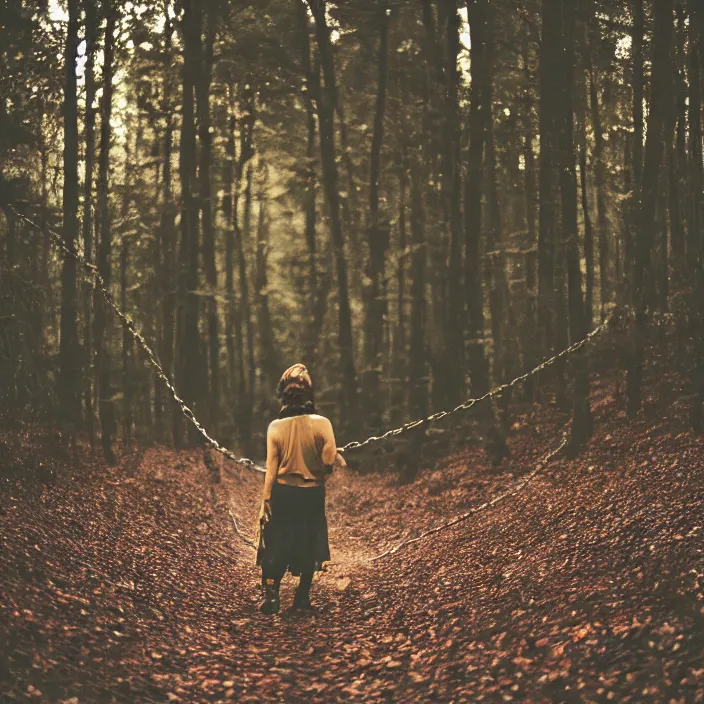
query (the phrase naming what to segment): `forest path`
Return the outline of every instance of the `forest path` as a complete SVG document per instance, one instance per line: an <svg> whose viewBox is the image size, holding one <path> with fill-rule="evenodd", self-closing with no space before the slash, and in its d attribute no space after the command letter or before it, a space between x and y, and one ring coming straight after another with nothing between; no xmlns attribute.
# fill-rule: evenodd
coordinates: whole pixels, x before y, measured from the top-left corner
<svg viewBox="0 0 704 704"><path fill-rule="evenodd" d="M315 583L312 595L320 610L309 616L288 609L296 581L287 576L282 589L282 613L270 618L257 612L259 575L252 550L234 536L228 505L251 534L262 478L243 471L213 487L201 453L154 449L128 456L112 470L95 461L62 471L55 484L16 482L0 492L1 573L0 638L0 696L3 701L93 702L212 701L267 702L704 701L704 442L687 431L678 380L662 379L658 407L648 398L645 417L629 423L603 383L594 392L595 438L578 460L558 459L541 472L522 492L450 529L372 564L360 561L408 535L449 518L509 487L556 443L557 412L517 417L510 463L492 473L478 450L460 451L407 486L399 486L395 475L342 473L330 480L328 504L333 562ZM37 455L36 441L26 436L16 441Z"/></svg>

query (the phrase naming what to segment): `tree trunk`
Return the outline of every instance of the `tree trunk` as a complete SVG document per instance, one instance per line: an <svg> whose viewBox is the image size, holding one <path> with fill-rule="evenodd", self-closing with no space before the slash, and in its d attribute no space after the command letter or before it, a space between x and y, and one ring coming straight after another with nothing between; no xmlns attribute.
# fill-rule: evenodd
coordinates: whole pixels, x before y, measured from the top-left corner
<svg viewBox="0 0 704 704"><path fill-rule="evenodd" d="M470 95L469 142L467 173L465 184L465 290L469 335L469 351L468 356L472 396L477 397L484 395L489 389L489 370L484 347L485 328L484 313L484 298L480 243L482 218L481 213L483 170L483 160L487 125L486 96L487 78L489 71L485 48L487 16L489 9L489 0L468 0L467 8L472 50Z"/></svg>
<svg viewBox="0 0 704 704"><path fill-rule="evenodd" d="M244 169L253 156L253 133L255 117L254 92L249 82L241 99L240 111L242 114L240 130L240 146L234 176L231 223L232 227L227 240L226 259L226 286L228 290L230 330L228 334L228 354L229 366L233 373L236 371L238 391L236 409L236 419L238 427L238 438L242 447L246 452L251 446L251 426L253 395L254 389L248 387L248 379L245 369L245 333L251 341L251 321L246 332L245 321L250 321L249 288L239 215L240 191ZM239 302L234 301L234 269L235 265L239 276L240 286ZM230 149L234 160L234 133L235 125L233 116L231 124L232 142ZM234 384L234 374L231 378Z"/></svg>
<svg viewBox="0 0 704 704"><path fill-rule="evenodd" d="M355 273L363 271L361 247L361 239L354 236L360 229L360 214L362 207L357 201L359 188L352 159L347 130L347 126L343 101L340 96L336 83L334 58L329 65L330 84L334 86L335 103L333 112L337 114L340 143L340 158L345 170L346 182L342 186L342 192L340 196L342 231L349 233L350 239L346 246L347 257L352 263L351 277L354 281ZM317 57L320 61L320 53L318 52ZM340 189L338 184L338 193Z"/></svg>
<svg viewBox="0 0 704 704"><path fill-rule="evenodd" d="M488 287L494 355L493 366L494 385L500 385L509 380L515 367L517 355L514 342L515 320L512 313L506 268L506 259L504 251L503 230L498 188L494 136L493 101L493 68L495 61L495 18L492 12L487 12L485 51L487 64L482 109L486 123L486 147L485 173L487 212L485 231L487 255L485 277ZM487 434L487 449L493 464L497 465L509 454L506 444L506 432L509 426L509 404L511 396L510 390L506 390L494 405L494 424Z"/></svg>
<svg viewBox="0 0 704 704"><path fill-rule="evenodd" d="M451 137L448 133L448 88L447 63L448 13L453 11L452 3L442 0L434 3L430 0L422 0L422 22L424 26L424 50L426 67L424 79L424 104L422 138L425 147L423 153L429 187L425 192L427 216L438 224L426 232L428 251L428 286L430 293L430 305L426 321L429 327L426 337L428 343L426 353L432 376L431 394L433 407L437 409L448 404L448 387L451 382L452 370L448 368L447 359L453 348L449 341L448 290L449 286L448 263L448 240L451 246L451 192L453 171L449 163ZM433 6L437 5L437 24Z"/></svg>
<svg viewBox="0 0 704 704"><path fill-rule="evenodd" d="M224 190L223 209L226 224L225 245L225 289L226 295L225 318L225 328L227 359L227 385L229 398L239 398L236 383L238 376L238 359L235 343L235 321L237 317L238 306L235 297L234 281L235 277L235 211L236 193L235 172L238 167L236 159L236 119L235 114L234 83L228 85L227 106L226 158L224 162L223 185ZM239 401L232 404L231 418L236 426L239 415ZM236 332L239 336L239 325Z"/></svg>
<svg viewBox="0 0 704 704"><path fill-rule="evenodd" d="M704 168L702 158L702 118L701 114L702 92L701 74L702 70L702 34L701 25L704 21L697 2L690 1L690 12L688 68L689 78L689 165L690 199L688 211L688 258L690 265L688 274L692 287L696 287L698 257L699 257L704 214L702 208L702 190L704 186Z"/></svg>
<svg viewBox="0 0 704 704"><path fill-rule="evenodd" d="M674 111L673 118L675 125L675 138L668 143L669 213L671 237L673 283L676 290L680 291L685 281L686 258L686 218L688 198L688 184L687 171L688 167L686 138L687 128L687 91L685 81L685 72L687 60L685 53L685 42L686 34L684 5L678 5L676 9L677 23L677 61L675 71L675 100L672 106Z"/></svg>
<svg viewBox="0 0 704 704"><path fill-rule="evenodd" d="M383 285L386 252L389 245L389 235L388 222L380 222L379 207L379 185L388 74L388 43L390 10L383 6L379 10L380 32L378 54L378 75L376 103L370 159L369 221L367 231L369 254L367 269L368 285L366 292L366 312L364 342L365 370L361 380L364 393L364 405L367 416L367 425L373 433L381 428L380 381L382 365L384 315L386 304L383 294Z"/></svg>
<svg viewBox="0 0 704 704"><path fill-rule="evenodd" d="M96 0L85 0L86 36L85 92L86 96L85 121L85 161L83 221L84 259L92 264L94 256L93 249L93 178L95 147L95 111L93 107L96 92L94 70L98 33L98 22ZM92 287L86 279L83 286L84 294L83 304L84 314L84 358L85 362L84 381L85 425L91 447L95 446L95 423L93 403L93 364L94 354L92 334Z"/></svg>
<svg viewBox="0 0 704 704"><path fill-rule="evenodd" d="M172 68L173 55L172 46L172 38L173 28L169 14L170 0L165 0L164 7L165 24L164 29L163 74L164 90L161 110L165 125L163 136L164 153L163 160L163 198L159 231L159 291L161 299L161 332L159 345L161 362L167 375L173 380L174 334L175 323L176 283L174 274L176 263L176 234L174 229L175 213L172 189L172 163L174 119ZM162 438L165 432L163 386L159 381L155 386L155 412L158 439Z"/></svg>
<svg viewBox="0 0 704 704"><path fill-rule="evenodd" d="M75 251L78 237L78 116L76 78L76 67L78 40L79 6L78 0L68 0L69 19L64 56L65 66L65 76L63 106L64 130L63 173L63 238L69 248ZM62 416L70 436L74 440L80 424L80 406L81 374L77 319L77 299L76 260L67 256L63 261L61 277L61 312L59 366L59 396L62 406Z"/></svg>
<svg viewBox="0 0 704 704"><path fill-rule="evenodd" d="M198 394L200 339L198 325L199 308L197 291L198 287L198 263L199 243L198 202L193 193L196 175L196 140L194 106L194 89L198 74L200 50L201 17L198 4L191 0L184 0L183 5L182 29L184 38L182 79L183 89L182 120L179 168L182 194L181 217L181 237L179 249L179 264L176 345L176 371L175 378L178 390L185 403L194 411ZM180 447L183 442L183 416L179 407L174 407L174 443ZM188 430L189 444L195 444L198 439L197 430L189 423Z"/></svg>
<svg viewBox="0 0 704 704"><path fill-rule="evenodd" d="M46 138L42 132L40 147L41 211L40 225L42 234L39 281L42 287L41 298L42 305L37 318L41 326L43 343L42 348L44 352L48 354L48 337L46 333L47 329L55 329L55 322L52 313L55 308L51 301L50 278L51 237L48 228L48 213L49 179L48 173L49 149ZM45 114L45 105L43 100L41 104L42 118L41 122L44 126Z"/></svg>
<svg viewBox="0 0 704 704"><path fill-rule="evenodd" d="M397 286L397 315L396 326L391 353L393 361L392 374L395 380L395 389L391 403L392 407L391 420L395 425L403 418L406 406L406 401L405 379L408 367L406 307L406 271L408 234L407 233L407 198L408 182L406 149L402 147L399 172L398 232L399 236L399 254L396 272Z"/></svg>
<svg viewBox="0 0 704 704"><path fill-rule="evenodd" d="M122 434L125 451L129 449L132 443L132 427L133 423L132 408L132 393L131 362L133 341L130 333L123 326L122 335L122 421L123 430ZM120 257L120 305L124 313L128 311L127 295L128 283L129 247L129 237L123 235L121 242ZM124 197L127 201L127 189Z"/></svg>
<svg viewBox="0 0 704 704"><path fill-rule="evenodd" d="M698 2L690 2L689 72L690 92L689 100L690 112L690 152L689 156L691 177L690 228L688 240L688 260L692 263L690 272L692 292L690 316L692 320L694 348L694 362L692 372L692 389L694 393L690 415L691 427L698 433L704 432L704 233L702 229L702 223L704 219L702 189L704 182L704 165L702 151L701 107L704 42L704 14Z"/></svg>
<svg viewBox="0 0 704 704"><path fill-rule="evenodd" d="M598 25L595 21L591 30L589 46L586 54L588 58L589 88L589 97L592 126L594 133L594 169L596 193L597 217L597 232L599 259L599 282L601 321L605 316L605 306L611 296L611 290L609 266L610 254L608 244L608 226L605 193L605 177L606 167L604 153L604 128L602 124L596 71L593 64L593 55L595 51L596 35L598 40ZM588 306L587 311L588 321L591 322L593 308Z"/></svg>
<svg viewBox="0 0 704 704"><path fill-rule="evenodd" d="M560 214L557 194L560 126L563 61L561 47L562 19L562 0L543 0L542 11L542 33L540 53L540 144L539 202L540 206L538 245L539 291L538 306L542 356L548 356L564 348L567 342L564 272L564 243L558 233ZM564 360L558 360L551 372L554 378L558 405L564 409L567 405L564 377Z"/></svg>
<svg viewBox="0 0 704 704"><path fill-rule="evenodd" d="M557 143L559 133L558 124L561 61L560 40L560 26L561 0L543 0L542 11L542 35L540 51L540 124L539 205L538 261L539 271L538 309L539 317L538 323L541 339L542 356L549 354L554 347L556 320L556 278L555 274L558 213L555 211Z"/></svg>
<svg viewBox="0 0 704 704"><path fill-rule="evenodd" d="M325 14L326 5L325 0L307 0L315 20L316 36L324 80L317 105L319 122L321 155L326 199L329 211L331 231L334 249L337 279L339 340L340 360L342 371L342 407L346 409L345 418L346 432L353 434L359 421L357 383L354 356L351 313L348 289L348 279L344 237L340 215L340 204L333 118L336 101L336 90L332 49Z"/></svg>
<svg viewBox="0 0 704 704"><path fill-rule="evenodd" d="M627 410L630 417L635 417L641 405L641 391L644 356L646 310L652 310L657 304L653 256L656 237L656 210L659 192L659 179L666 139L666 125L669 108L668 101L672 96L670 85L672 74L673 18L673 0L654 0L653 64L652 95L648 119L641 189L637 195L639 216L638 221L638 239L635 244L634 290L635 294L636 326L632 352L628 361L627 376Z"/></svg>
<svg viewBox="0 0 704 704"><path fill-rule="evenodd" d="M256 242L256 264L254 292L255 296L259 338L260 364L265 383L265 389L269 390L270 399L272 390L276 388L282 366L279 356L272 325L269 303L268 284L268 274L269 226L265 201L266 195L263 188L259 198L259 212Z"/></svg>
<svg viewBox="0 0 704 704"><path fill-rule="evenodd" d="M105 0L103 8L106 18L103 65L103 81L101 105L100 144L98 171L98 197L97 220L100 231L97 262L98 270L108 288L111 282L112 235L109 202L109 176L111 129L110 122L112 111L114 60L114 36L117 20L117 11L110 0ZM116 429L116 411L114 404L111 374L111 361L109 345L109 330L107 318L107 309L103 294L97 290L94 301L95 314L96 366L98 374L98 390L101 431L101 442L106 459L111 465L116 461L112 446L112 439Z"/></svg>
<svg viewBox="0 0 704 704"><path fill-rule="evenodd" d="M199 184L200 207L202 211L204 268L208 290L206 301L206 311L208 335L209 401L207 406L209 423L215 429L219 421L220 405L219 332L219 321L216 296L217 288L217 276L211 180L212 147L210 105L210 96L213 60L213 47L217 20L215 3L204 3L206 20L205 43L198 77L195 85L198 114L198 128L200 147Z"/></svg>
<svg viewBox="0 0 704 704"><path fill-rule="evenodd" d="M419 418L427 416L428 404L427 369L425 347L427 247L424 233L425 223L421 182L421 166L413 162L411 166L411 229L412 247L411 270L411 305L408 376L409 398L409 411L412 417Z"/></svg>
<svg viewBox="0 0 704 704"><path fill-rule="evenodd" d="M594 305L594 236L589 204L587 165L587 151L586 118L585 109L579 119L579 153L582 209L584 226L584 245L586 285L585 314L585 321L587 332L592 329Z"/></svg>
<svg viewBox="0 0 704 704"><path fill-rule="evenodd" d="M445 341L443 379L444 387L443 402L452 408L465 399L464 324L464 297L461 285L462 261L461 241L462 237L459 108L458 99L459 77L458 65L460 20L455 0L445 0L441 6L444 10L446 38L445 47L446 79L445 108L445 133L443 167L444 176L443 183L445 206L449 220L448 279L445 330Z"/></svg>
<svg viewBox="0 0 704 704"><path fill-rule="evenodd" d="M132 193L131 189L137 181L136 166L139 162L142 143L143 131L141 115L138 114L134 148L131 145L131 131L128 129L124 149L125 154L124 163L125 176L123 184L121 220L123 231L121 235L119 268L120 276L120 308L129 315L128 293L129 287L129 275L130 235L129 228ZM136 379L132 362L134 350L132 335L123 326L122 331L122 376L121 380L122 392L122 437L125 451L129 451L133 441L133 398ZM128 127L132 127L129 120Z"/></svg>
<svg viewBox="0 0 704 704"><path fill-rule="evenodd" d="M525 184L526 220L529 247L525 257L527 303L524 333L525 367L532 370L537 364L539 357L539 337L537 329L538 312L537 305L538 258L537 241L537 210L536 206L537 196L535 169L533 106L532 91L526 89L525 93L523 150L525 162L524 180ZM531 47L530 24L525 22L525 34L523 50L523 62L526 85L530 86L534 80L530 69ZM535 382L532 376L525 382L525 393L528 400L535 399Z"/></svg>
<svg viewBox="0 0 704 704"><path fill-rule="evenodd" d="M241 314L243 322L243 328L246 335L247 357L247 405L243 410L243 431L245 435L247 447L251 441L251 436L253 413L253 408L256 392L256 378L255 333L253 325L253 314L250 299L247 263L246 259L251 240L251 215L253 168L251 161L248 162L245 179L243 226L239 231L239 236L237 240L241 297Z"/></svg>
<svg viewBox="0 0 704 704"><path fill-rule="evenodd" d="M487 250L493 254L487 261L491 289L490 297L492 312L492 333L494 337L494 382L502 383L508 381L515 366L517 358L515 342L515 322L510 303L506 258L504 250L503 231L494 139L493 99L494 87L493 67L495 63L495 23L493 14L488 14L486 52L488 67L487 71L484 108L486 121L486 174L488 214L487 223Z"/></svg>
<svg viewBox="0 0 704 704"><path fill-rule="evenodd" d="M633 174L631 206L629 216L629 225L626 229L626 240L624 244L624 257L625 261L624 272L624 279L626 300L633 304L635 300L634 286L637 239L637 226L639 214L639 201L642 185L643 163L644 115L643 107L645 82L644 71L644 38L645 28L643 0L632 0L632 10L634 18L632 36L633 82L633 129L632 170Z"/></svg>
<svg viewBox="0 0 704 704"><path fill-rule="evenodd" d="M307 139L306 152L306 162L304 175L305 187L304 207L305 217L305 239L308 251L309 262L308 303L310 326L305 337L303 354L304 362L311 370L316 366L317 348L327 300L327 287L319 287L320 278L318 272L318 252L316 228L317 219L316 198L316 186L317 182L315 164L316 142L315 101L319 99L320 86L319 75L319 63L316 59L314 69L311 60L311 52L307 6L304 0L295 0L301 40L301 53L304 83L302 92L306 110ZM321 302L321 294L325 295Z"/></svg>
<svg viewBox="0 0 704 704"><path fill-rule="evenodd" d="M565 245L568 291L569 325L570 343L583 339L588 333L582 293L581 266L578 239L578 207L575 152L574 143L574 91L575 33L576 20L573 0L562 0L562 38L563 90L561 94L562 115L561 119L560 180L563 238ZM592 435L592 422L589 401L589 381L584 353L580 351L572 355L573 387L572 392L573 402L570 447L571 453L576 454Z"/></svg>

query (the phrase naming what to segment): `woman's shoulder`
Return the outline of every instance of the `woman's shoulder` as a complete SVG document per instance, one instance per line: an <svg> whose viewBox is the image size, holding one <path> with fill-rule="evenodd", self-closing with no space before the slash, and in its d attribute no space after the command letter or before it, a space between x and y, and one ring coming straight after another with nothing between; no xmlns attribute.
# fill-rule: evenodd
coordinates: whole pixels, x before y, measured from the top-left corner
<svg viewBox="0 0 704 704"><path fill-rule="evenodd" d="M328 428L332 429L332 424L330 420L326 417L318 414L310 414L310 418L313 423L322 428Z"/></svg>
<svg viewBox="0 0 704 704"><path fill-rule="evenodd" d="M309 416L313 421L320 422L330 423L329 419L326 417L320 414L316 413L309 414Z"/></svg>
<svg viewBox="0 0 704 704"><path fill-rule="evenodd" d="M268 429L270 432L275 431L279 428L286 424L286 422L290 420L290 418L277 418L272 420L269 424Z"/></svg>
<svg viewBox="0 0 704 704"><path fill-rule="evenodd" d="M290 416L282 418L277 418L271 421L268 428L273 431L285 425L298 421L303 423L307 419L308 422L320 427L332 427L331 421L326 417L316 413L312 414L307 414Z"/></svg>

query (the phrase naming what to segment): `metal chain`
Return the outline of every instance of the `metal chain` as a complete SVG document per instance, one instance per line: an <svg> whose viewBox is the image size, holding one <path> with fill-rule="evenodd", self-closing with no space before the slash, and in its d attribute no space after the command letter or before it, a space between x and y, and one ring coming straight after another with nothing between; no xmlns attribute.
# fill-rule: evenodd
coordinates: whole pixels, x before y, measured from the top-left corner
<svg viewBox="0 0 704 704"><path fill-rule="evenodd" d="M51 228L46 228L53 242L60 250L80 264L90 276L90 282L93 287L97 285L109 306L139 346L159 378L169 391L184 415L194 426L211 447L229 459L251 470L263 473L267 471L248 458L239 457L212 438L198 421L193 412L178 394L170 379L159 363L155 354L133 322L118 306L96 267L79 254L74 248L68 246L62 236ZM442 419L452 414L470 409L478 403L495 397L536 375L559 360L580 349L606 330L618 314L614 309L607 318L584 338L544 361L533 369L507 383L500 385L478 398L471 398L449 411L441 411L391 430L379 436L372 436L363 441L353 441L339 449L343 452L363 447L377 441L399 436L413 429ZM392 547L362 562L374 562L396 554L405 547L446 530L495 505L501 501L522 491L568 444L568 433L563 429L563 441L542 459L531 472L509 489L438 526L425 530L415 537L402 540ZM238 518L230 505L228 509L235 535L251 549L256 550L255 542L240 530ZM22 220L39 231L43 231L42 227L10 205L10 210ZM97 572L95 568L84 563L87 568ZM225 468L226 473L233 474L229 468Z"/></svg>
<svg viewBox="0 0 704 704"><path fill-rule="evenodd" d="M185 402L178 394L170 379L159 363L155 354L142 335L138 331L134 323L118 306L96 267L90 263L76 251L67 245L63 237L51 228L47 228L54 244L62 251L83 266L92 278L91 284L99 288L108 304L138 344L159 378L170 392L174 400L179 406L183 414L194 426L211 447L229 459L247 468L265 474L265 469L259 466L251 459L239 457L211 437L196 418L193 412ZM42 232L42 227L10 206L10 208L15 214L31 226Z"/></svg>
<svg viewBox="0 0 704 704"><path fill-rule="evenodd" d="M97 285L110 307L141 348L159 378L167 388L185 416L194 426L211 447L229 459L251 470L262 473L266 472L265 468L259 466L251 459L237 456L210 436L196 418L193 412L178 394L170 379L159 363L155 354L142 335L138 332L134 323L118 306L97 269L76 251L67 245L62 236L51 228L46 228L55 244L59 249L82 265L92 278L92 283ZM470 398L453 409L437 412L425 418L409 422L398 428L392 429L379 436L372 436L363 441L353 441L338 449L342 452L361 448L375 442L398 436L419 427L442 419L457 412L470 409L478 403L495 397L520 383L524 382L553 364L560 359L580 349L609 327L613 314L586 336L524 374L491 390L479 398ZM41 231L42 227L10 206L15 214L31 226Z"/></svg>
<svg viewBox="0 0 704 704"><path fill-rule="evenodd" d="M554 459L562 452L569 442L569 436L566 423L562 430L563 441L539 461L535 468L512 487L499 494L492 499L474 507L446 522L440 525L422 532L415 537L402 540L394 546L373 557L364 559L360 562L374 562L395 554L405 547L450 528L466 520L477 513L487 509L503 500L520 492ZM561 356L582 345L599 333L606 329L611 322L616 319L617 313L614 309L601 325L583 340L543 363L537 368L508 384L494 390L477 401L499 392L519 381L527 378L539 370L552 363ZM657 325L671 322L676 318L672 313L651 313L651 321Z"/></svg>
<svg viewBox="0 0 704 704"><path fill-rule="evenodd" d="M228 512L231 519L233 530L235 534L243 543L256 552L258 548L254 540L246 535L239 527L239 521L241 521L231 507L228 507Z"/></svg>
<svg viewBox="0 0 704 704"><path fill-rule="evenodd" d="M558 447L551 451L538 463L534 469L512 487L494 497L494 498L472 508L467 511L440 525L424 531L415 537L403 540L392 547L375 556L361 561L364 562L374 562L397 553L403 548L456 525L466 520L477 513L493 506L503 500L518 493L533 479L567 446L569 439L567 432L563 429L563 438Z"/></svg>
<svg viewBox="0 0 704 704"><path fill-rule="evenodd" d="M442 419L452 414L469 409L478 403L492 398L501 394L514 386L527 380L553 364L558 360L578 350L608 328L613 316L612 315L584 338L573 344L550 358L543 361L540 365L509 382L496 387L479 398L471 398L451 410L437 412L425 418L410 422L398 428L390 430L379 436L373 436L363 441L352 441L339 450L344 451L360 448L374 442L401 435L420 426Z"/></svg>

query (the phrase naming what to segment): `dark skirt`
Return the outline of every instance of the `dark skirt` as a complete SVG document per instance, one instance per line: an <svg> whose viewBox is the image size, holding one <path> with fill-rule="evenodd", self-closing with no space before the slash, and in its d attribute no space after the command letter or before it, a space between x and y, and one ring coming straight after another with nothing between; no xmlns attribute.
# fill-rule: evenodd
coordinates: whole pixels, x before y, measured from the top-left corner
<svg viewBox="0 0 704 704"><path fill-rule="evenodd" d="M277 482L272 486L271 509L271 518L261 531L257 553L257 565L261 566L264 576L282 577L287 570L296 576L322 569L322 562L330 560L327 523L325 512L325 486L303 487L285 485Z"/></svg>

